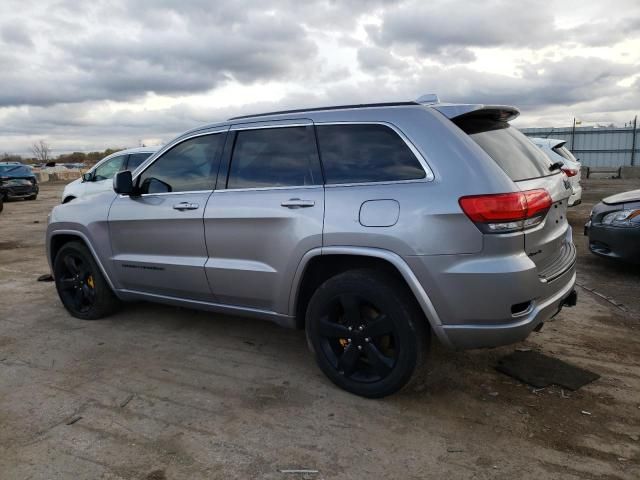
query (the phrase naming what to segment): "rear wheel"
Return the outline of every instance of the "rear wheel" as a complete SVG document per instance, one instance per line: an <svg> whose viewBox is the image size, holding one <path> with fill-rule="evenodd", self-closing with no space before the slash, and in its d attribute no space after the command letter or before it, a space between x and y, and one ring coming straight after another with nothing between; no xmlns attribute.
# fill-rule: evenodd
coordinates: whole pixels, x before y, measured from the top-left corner
<svg viewBox="0 0 640 480"><path fill-rule="evenodd" d="M26 197L26 200L36 200L37 198L37 194L35 195L31 195L33 196Z"/></svg>
<svg viewBox="0 0 640 480"><path fill-rule="evenodd" d="M111 290L94 259L85 245L79 242L69 242L63 246L57 254L54 263L54 276L57 290L64 307L75 317L87 320L92 320L102 318L114 312L120 303Z"/></svg>
<svg viewBox="0 0 640 480"><path fill-rule="evenodd" d="M428 339L424 324L425 320L413 298L399 280L374 270L356 270L343 273L331 278L321 285L311 298L307 311L306 322L307 339L321 369L335 384L352 393L371 398L384 397L397 391L407 384L417 368L421 366L428 350Z"/></svg>

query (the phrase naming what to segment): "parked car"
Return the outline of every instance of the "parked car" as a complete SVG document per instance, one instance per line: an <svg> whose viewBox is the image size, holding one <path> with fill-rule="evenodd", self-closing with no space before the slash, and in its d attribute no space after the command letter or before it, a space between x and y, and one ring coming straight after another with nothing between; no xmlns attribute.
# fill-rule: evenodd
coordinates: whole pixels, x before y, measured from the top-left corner
<svg viewBox="0 0 640 480"><path fill-rule="evenodd" d="M62 203L66 203L77 198L87 196L107 190L112 190L112 184L111 180L116 172L124 170L128 170L133 171L151 155L157 151L159 147L140 147L119 151L108 156L101 160L80 178L69 183L65 188L62 195Z"/></svg>
<svg viewBox="0 0 640 480"><path fill-rule="evenodd" d="M408 102L278 112L237 118L185 132L134 171L119 171L113 178L114 189L80 201L54 207L47 230L47 252L61 301L71 315L84 319L100 319L115 311L120 300L147 300L229 314L257 317L291 327L305 328L309 345L321 370L338 386L364 397L383 397L405 386L424 360L431 334L450 347L463 349L504 345L522 340L565 306L575 304L575 249L566 215L571 190L546 156L508 122L519 114L515 107Z"/></svg>
<svg viewBox="0 0 640 480"><path fill-rule="evenodd" d="M589 248L592 253L601 256L623 260L634 263L640 263L640 190L633 190L608 197L596 204L592 210L584 231L589 239Z"/></svg>
<svg viewBox="0 0 640 480"><path fill-rule="evenodd" d="M30 167L18 162L0 162L0 187L2 187L3 195L3 200L14 199L18 199L35 200L39 192L38 182Z"/></svg>
<svg viewBox="0 0 640 480"><path fill-rule="evenodd" d="M561 139L541 138L531 138L532 141L551 159L552 163L560 162L562 165L561 169L568 178L573 192L569 200L569 206L575 206L581 203L582 188L580 183L581 177L581 163L574 156L569 149L565 148L566 141Z"/></svg>

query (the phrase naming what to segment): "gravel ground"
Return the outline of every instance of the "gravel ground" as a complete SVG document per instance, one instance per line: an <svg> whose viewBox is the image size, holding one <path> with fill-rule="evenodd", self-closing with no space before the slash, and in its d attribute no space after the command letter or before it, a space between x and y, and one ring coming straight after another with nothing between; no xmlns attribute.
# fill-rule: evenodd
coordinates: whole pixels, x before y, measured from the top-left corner
<svg viewBox="0 0 640 480"><path fill-rule="evenodd" d="M267 323L142 303L129 305L110 319L85 323L69 316L61 306L52 283L37 283L37 276L48 271L43 244L47 213L58 200L63 185L43 184L38 201L6 203L0 221L0 479L253 479L501 478L640 479L640 319L640 272L601 260L586 252L581 230L592 203L611 192L640 187L640 182L585 181L585 203L569 213L579 250L579 282L613 301L579 288L579 306L564 311L521 345L455 354L434 346L426 389L402 393L383 400L366 400L338 390L317 370L307 350L303 332L283 329ZM599 373L602 378L574 393L554 387L536 391L493 370L498 358L518 347L529 347ZM312 469L318 473L281 473L287 469ZM612 304L623 302L626 311Z"/></svg>

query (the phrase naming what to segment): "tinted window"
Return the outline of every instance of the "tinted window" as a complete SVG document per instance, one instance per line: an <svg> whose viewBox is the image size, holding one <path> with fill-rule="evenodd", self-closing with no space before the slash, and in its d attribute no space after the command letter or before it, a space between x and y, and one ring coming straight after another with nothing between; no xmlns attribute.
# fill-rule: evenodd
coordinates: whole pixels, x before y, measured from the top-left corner
<svg viewBox="0 0 640 480"><path fill-rule="evenodd" d="M319 147L327 184L374 182L393 181L425 178L425 173L418 160L403 140L390 128L383 125L328 125L317 127Z"/></svg>
<svg viewBox="0 0 640 480"><path fill-rule="evenodd" d="M133 171L145 161L152 153L136 153L130 155L127 166L127 170Z"/></svg>
<svg viewBox="0 0 640 480"><path fill-rule="evenodd" d="M505 172L511 179L515 181L541 177L557 173L550 170L551 160L523 134L506 122L477 117L456 121L457 125L468 134Z"/></svg>
<svg viewBox="0 0 640 480"><path fill-rule="evenodd" d="M106 161L94 170L94 181L100 181L110 179L122 168L127 155L121 155Z"/></svg>
<svg viewBox="0 0 640 480"><path fill-rule="evenodd" d="M226 134L215 134L189 139L177 145L165 153L149 166L138 178L138 184L142 193L153 193L176 192L208 190L213 189L220 155Z"/></svg>
<svg viewBox="0 0 640 480"><path fill-rule="evenodd" d="M242 188L315 185L322 183L321 174L313 127L289 127L238 131L231 162L227 187L231 189Z"/></svg>

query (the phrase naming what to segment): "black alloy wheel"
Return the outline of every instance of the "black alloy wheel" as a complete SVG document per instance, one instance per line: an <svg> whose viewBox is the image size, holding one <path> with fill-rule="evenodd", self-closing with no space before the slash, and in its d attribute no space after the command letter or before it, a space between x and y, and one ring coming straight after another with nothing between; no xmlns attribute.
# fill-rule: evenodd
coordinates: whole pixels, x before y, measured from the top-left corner
<svg viewBox="0 0 640 480"><path fill-rule="evenodd" d="M95 282L91 268L80 256L69 253L63 258L63 266L57 272L56 279L59 286L60 295L64 304L80 314L85 314L91 309L94 304L96 299Z"/></svg>
<svg viewBox="0 0 640 480"><path fill-rule="evenodd" d="M119 306L119 301L110 288L92 255L85 245L77 241L73 241L63 245L58 252L53 263L53 274L58 294L64 306L70 314L78 318L89 320L99 319L109 315Z"/></svg>
<svg viewBox="0 0 640 480"><path fill-rule="evenodd" d="M398 354L397 335L393 322L389 316L365 299L352 294L343 294L333 298L327 306L327 313L320 319L318 331L320 336L323 353L342 376L361 382L375 382L387 377L396 363Z"/></svg>
<svg viewBox="0 0 640 480"><path fill-rule="evenodd" d="M401 280L395 276L370 269L361 269L344 272L328 279L314 293L307 308L306 319L307 340L321 369L335 384L352 393L371 398L385 397L401 389L414 377L414 371L423 364L429 344L429 338L426 320L415 300Z"/></svg>

